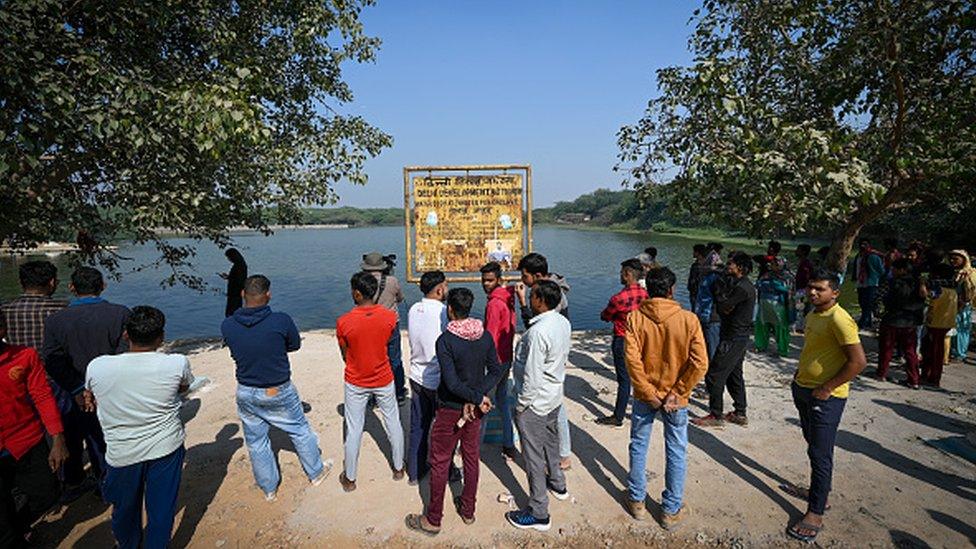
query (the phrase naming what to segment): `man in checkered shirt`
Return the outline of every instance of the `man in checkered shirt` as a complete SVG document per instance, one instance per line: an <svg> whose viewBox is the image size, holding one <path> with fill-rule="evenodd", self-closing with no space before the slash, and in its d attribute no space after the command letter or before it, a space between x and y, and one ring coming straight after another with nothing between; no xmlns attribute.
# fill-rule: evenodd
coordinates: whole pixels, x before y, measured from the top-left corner
<svg viewBox="0 0 976 549"><path fill-rule="evenodd" d="M8 344L31 347L40 352L43 344L44 322L49 315L66 307L67 301L51 298L58 285L57 268L49 261L29 261L19 267L19 278L23 291L22 295L0 307L7 321L8 329L6 340Z"/></svg>
<svg viewBox="0 0 976 549"><path fill-rule="evenodd" d="M613 336L611 348L618 386L613 415L596 419L596 424L618 427L622 427L630 396L631 386L629 374L624 359L624 342L627 326L627 317L629 313L639 308L641 303L648 298L648 292L638 284L644 272L642 261L635 258L621 262L620 281L624 288L611 297L607 306L601 313L601 319L613 323Z"/></svg>

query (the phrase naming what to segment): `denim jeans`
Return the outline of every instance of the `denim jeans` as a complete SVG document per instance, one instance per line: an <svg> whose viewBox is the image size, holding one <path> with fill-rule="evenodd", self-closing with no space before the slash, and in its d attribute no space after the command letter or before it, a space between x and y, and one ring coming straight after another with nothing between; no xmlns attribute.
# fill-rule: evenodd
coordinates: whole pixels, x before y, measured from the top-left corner
<svg viewBox="0 0 976 549"><path fill-rule="evenodd" d="M688 421L688 410L683 408L671 413L661 411L661 416L664 426L666 466L665 471L665 489L662 495L662 506L666 514L676 514L682 506L685 479L687 467ZM643 502L647 496L646 489L647 482L646 473L647 456L654 419L658 412L646 403L635 399L632 407L631 434L629 449L630 466L627 481L630 500Z"/></svg>
<svg viewBox="0 0 976 549"><path fill-rule="evenodd" d="M407 462L407 472L409 481L415 481L423 477L428 472L428 452L431 424L434 419L437 408L437 389L429 389L410 379L411 393L410 432Z"/></svg>
<svg viewBox="0 0 976 549"><path fill-rule="evenodd" d="M860 316L857 322L858 327L863 328L871 328L873 323L874 313L876 306L876 302L878 287L876 286L857 287L858 304L861 310Z"/></svg>
<svg viewBox="0 0 976 549"><path fill-rule="evenodd" d="M614 335L612 341L611 348L616 379L618 384L613 415L616 419L622 421L625 417L628 403L630 398L631 384L629 373L626 367L624 356L624 344L625 340L624 336Z"/></svg>
<svg viewBox="0 0 976 549"><path fill-rule="evenodd" d="M120 549L137 549L141 547L148 549L164 549L168 547L177 508L177 501L185 453L184 446L163 457L120 467L106 466L107 471L102 487L104 499L112 504L111 525L113 534ZM145 535L143 535L143 506L145 506L146 524Z"/></svg>
<svg viewBox="0 0 976 549"><path fill-rule="evenodd" d="M709 361L712 360L718 347L720 340L720 333L721 321L716 321L712 322L703 323L702 327L705 340L707 353Z"/></svg>
<svg viewBox="0 0 976 549"><path fill-rule="evenodd" d="M813 398L812 389L801 387L794 382L791 387L794 403L799 415L804 438L808 445L808 456L811 467L811 478L808 499L808 511L823 516L831 487L833 464L833 454L836 435L846 403L846 399L832 396L823 401Z"/></svg>
<svg viewBox="0 0 976 549"><path fill-rule="evenodd" d="M559 411L557 420L559 443L559 458L564 459L570 456L572 452L570 432L567 413L565 404L559 406ZM563 400L565 401L565 396Z"/></svg>
<svg viewBox="0 0 976 549"><path fill-rule="evenodd" d="M501 416L502 424L502 435L503 447L508 448L514 447L514 429L513 414L514 402L509 399L509 395L508 388L509 378L507 377L500 381L495 390L493 402L494 406L498 409ZM481 440L484 440L484 436L487 426L487 421L482 420L481 425ZM504 370L509 370L511 363L504 363L501 365Z"/></svg>
<svg viewBox="0 0 976 549"><path fill-rule="evenodd" d="M281 478L269 438L270 426L277 427L289 435L304 471L310 480L315 479L324 469L317 436L312 430L303 411L298 392L290 381L276 387L261 388L238 385L237 394L237 405L252 466L253 473L258 486L267 494L272 493L277 489Z"/></svg>
<svg viewBox="0 0 976 549"><path fill-rule="evenodd" d="M398 320L388 341L387 351L392 371L394 375L395 391L398 400L406 396L406 381L402 358L402 342L401 338L400 325Z"/></svg>
<svg viewBox="0 0 976 549"><path fill-rule="evenodd" d="M702 325L702 331L705 336L705 350L708 354L708 360L710 363L714 357L715 359L715 352L718 348L719 338L719 333L722 329L722 322L717 320L714 322L707 322Z"/></svg>
<svg viewBox="0 0 976 549"><path fill-rule="evenodd" d="M972 304L968 304L958 311L956 319L956 335L952 337L951 343L950 354L952 357L962 359L967 356L970 343L972 327Z"/></svg>

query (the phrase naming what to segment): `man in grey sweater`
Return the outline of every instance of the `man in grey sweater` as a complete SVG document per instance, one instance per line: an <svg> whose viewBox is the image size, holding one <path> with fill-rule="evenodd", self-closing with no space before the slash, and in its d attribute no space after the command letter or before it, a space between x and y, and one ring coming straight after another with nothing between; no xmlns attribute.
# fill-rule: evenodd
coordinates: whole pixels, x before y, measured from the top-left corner
<svg viewBox="0 0 976 549"><path fill-rule="evenodd" d="M548 508L548 492L561 501L568 498L565 475L560 467L558 421L559 413L562 406L566 362L569 354L571 330L569 321L556 311L562 296L561 290L555 282L545 280L536 282L531 293L531 307L535 313L516 349L513 368L516 399L515 421L520 437L530 491L528 509L507 512L505 517L515 528L548 531L551 525Z"/></svg>

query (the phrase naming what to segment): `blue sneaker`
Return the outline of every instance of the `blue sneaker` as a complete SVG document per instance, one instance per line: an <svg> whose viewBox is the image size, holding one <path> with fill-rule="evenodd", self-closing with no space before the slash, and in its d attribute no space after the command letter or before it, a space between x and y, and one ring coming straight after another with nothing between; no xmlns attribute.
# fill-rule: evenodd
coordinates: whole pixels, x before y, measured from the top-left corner
<svg viewBox="0 0 976 549"><path fill-rule="evenodd" d="M541 519L535 518L532 514L527 511L509 511L504 515L510 524L519 529L532 529L545 532L549 530L551 525L551 518Z"/></svg>

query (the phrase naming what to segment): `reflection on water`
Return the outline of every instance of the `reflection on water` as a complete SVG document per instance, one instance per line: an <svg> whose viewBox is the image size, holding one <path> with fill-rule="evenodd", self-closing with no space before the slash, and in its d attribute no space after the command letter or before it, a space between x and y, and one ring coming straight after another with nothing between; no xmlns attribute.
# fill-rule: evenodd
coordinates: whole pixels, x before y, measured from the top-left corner
<svg viewBox="0 0 976 549"><path fill-rule="evenodd" d="M339 229L280 230L271 237L248 233L235 236L237 245L247 260L250 274L264 274L272 280L272 307L292 314L301 330L333 327L336 319L352 305L349 289L349 277L356 271L364 253L373 251L405 257L403 228L398 227ZM619 289L619 263L652 245L658 248L658 262L671 267L678 276L677 299L687 306L686 282L693 240L665 235L641 235L541 227L534 230L535 250L547 256L552 271L566 276L572 289L569 294L570 316L574 329L608 328L598 315L611 295ZM127 273L120 282L110 282L104 296L109 300L131 306L150 303L167 314L167 339L177 339L218 335L225 299L219 292L199 293L182 287L162 288L159 283L168 273L164 270L149 269L144 271ZM230 266L220 250L205 243L199 245L195 270L217 288L223 289L223 282L215 273L227 271ZM16 265L28 259L4 257L0 259L0 299L6 301L19 294ZM134 259L129 268L155 260L155 249L150 246L121 245L119 254ZM404 284L405 301L400 313L405 317L408 306L422 297L416 285ZM62 282L58 293L66 297L69 271L64 261L54 257ZM475 311L480 312L484 306L483 292L477 284L464 284L476 293ZM182 239L174 239L174 243L191 243ZM395 274L402 275L403 269L399 267Z"/></svg>

